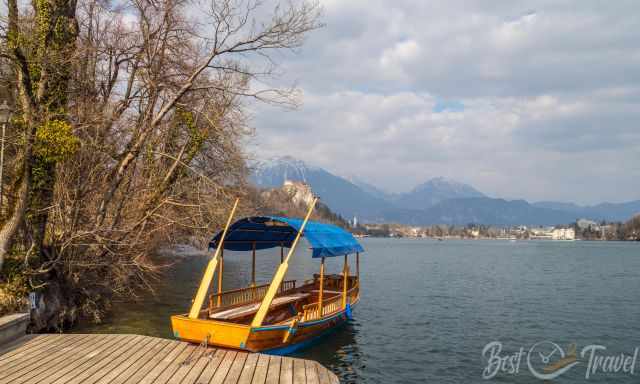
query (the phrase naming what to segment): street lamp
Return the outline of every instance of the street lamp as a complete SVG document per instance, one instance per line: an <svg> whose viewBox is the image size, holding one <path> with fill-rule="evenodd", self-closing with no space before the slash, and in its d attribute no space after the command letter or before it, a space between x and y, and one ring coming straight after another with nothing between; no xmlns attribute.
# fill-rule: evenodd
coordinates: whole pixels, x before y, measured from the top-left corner
<svg viewBox="0 0 640 384"><path fill-rule="evenodd" d="M0 122L2 125L2 133L0 147L0 213L2 212L3 192L3 180L4 158L5 136L6 129L6 125L9 121L11 117L11 109L8 105L6 99L1 106L0 104Z"/></svg>

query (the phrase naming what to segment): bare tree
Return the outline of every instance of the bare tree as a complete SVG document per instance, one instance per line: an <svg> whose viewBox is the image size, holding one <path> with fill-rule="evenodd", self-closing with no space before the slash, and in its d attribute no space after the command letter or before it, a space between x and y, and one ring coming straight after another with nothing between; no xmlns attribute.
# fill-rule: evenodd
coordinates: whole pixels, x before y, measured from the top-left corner
<svg viewBox="0 0 640 384"><path fill-rule="evenodd" d="M98 1L38 0L33 13L19 14L15 0L10 0L3 55L12 61L19 98L19 123L15 127L25 139L14 149L19 160L8 184L13 211L3 219L0 234L0 264L9 255L22 263L32 289L41 289L46 297L59 299L63 291L72 295L41 313L42 325L71 320L80 312L93 315L97 321L112 294L133 295L136 287L147 285L157 266L148 256L156 246L205 235L218 224L233 195L241 194L246 172L241 140L250 133L244 105L249 100L288 105L298 103L296 90L267 87L262 80L270 78L277 68L271 54L277 50L298 48L308 32L319 26L319 4L302 2L278 6L265 14L265 5L258 1L226 0L200 4L179 0L134 0L114 6Z"/></svg>

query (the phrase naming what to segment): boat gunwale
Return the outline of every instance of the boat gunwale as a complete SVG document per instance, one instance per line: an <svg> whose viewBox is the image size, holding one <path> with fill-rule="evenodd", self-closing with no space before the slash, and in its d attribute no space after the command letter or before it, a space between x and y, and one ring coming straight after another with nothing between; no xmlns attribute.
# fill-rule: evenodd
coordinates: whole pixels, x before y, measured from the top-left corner
<svg viewBox="0 0 640 384"><path fill-rule="evenodd" d="M289 318L285 323L266 325L259 327L251 327L250 325L225 321L217 319L203 319L199 318L195 319L188 317L188 313L170 316L185 320L207 324L211 324L225 326L229 325L243 329L248 329L252 332L270 331L279 330L286 330L291 328L291 324L294 318ZM308 327L326 322L342 315L346 313L346 308L340 308L339 310L326 314L319 318L305 321L300 321L297 325L297 327ZM360 300L360 295L358 294L355 300L348 305L353 308ZM360 287L358 285L348 290L347 292L351 292ZM205 312L206 310L201 311Z"/></svg>
<svg viewBox="0 0 640 384"><path fill-rule="evenodd" d="M337 317L342 317L342 315L346 314L346 309L340 309L339 311L333 312L330 314L321 318L298 323L296 327L301 328L313 326L332 320ZM269 325L253 328L252 327L251 332L271 331L278 330L287 330L291 328L291 325L283 324L278 325ZM355 302L351 307L358 302Z"/></svg>
<svg viewBox="0 0 640 384"><path fill-rule="evenodd" d="M184 314L172 315L171 318L176 318L182 321L186 321L195 323L210 324L215 324L223 326L232 326L237 328L246 329L250 329L251 327L250 325L242 324L238 323L228 322L217 320L208 319L194 318L190 318L187 313Z"/></svg>

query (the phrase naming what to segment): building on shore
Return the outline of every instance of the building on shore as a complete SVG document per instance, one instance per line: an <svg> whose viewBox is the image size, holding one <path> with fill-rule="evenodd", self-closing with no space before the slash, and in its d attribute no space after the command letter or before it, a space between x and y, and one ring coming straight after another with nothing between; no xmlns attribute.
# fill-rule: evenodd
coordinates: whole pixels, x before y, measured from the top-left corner
<svg viewBox="0 0 640 384"><path fill-rule="evenodd" d="M600 226L597 222L583 218L578 220L577 219L576 225L578 229L583 230L588 230L596 232L600 231Z"/></svg>
<svg viewBox="0 0 640 384"><path fill-rule="evenodd" d="M574 228L570 227L566 228L562 227L548 227L544 228L530 228L530 239L547 240L575 240L575 232Z"/></svg>
<svg viewBox="0 0 640 384"><path fill-rule="evenodd" d="M553 232L554 228L552 227L543 227L539 228L531 228L529 232L530 233L529 238L532 239L537 239L552 240L553 238Z"/></svg>
<svg viewBox="0 0 640 384"><path fill-rule="evenodd" d="M575 240L575 232L574 228L554 228L552 232L552 240Z"/></svg>

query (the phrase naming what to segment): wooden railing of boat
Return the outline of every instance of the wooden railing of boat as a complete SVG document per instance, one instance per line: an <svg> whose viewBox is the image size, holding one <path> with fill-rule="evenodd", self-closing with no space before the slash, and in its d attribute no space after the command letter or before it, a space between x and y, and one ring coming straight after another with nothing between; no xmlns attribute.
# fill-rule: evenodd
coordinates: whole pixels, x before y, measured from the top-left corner
<svg viewBox="0 0 640 384"><path fill-rule="evenodd" d="M354 303L358 301L359 297L359 282L356 278L354 287L347 291L348 302L353 304Z"/></svg>
<svg viewBox="0 0 640 384"><path fill-rule="evenodd" d="M336 296L329 298L323 300L322 306L323 310L320 313L320 302L313 303L303 306L303 315L302 317L303 321L307 321L316 320L332 314L342 309L342 295L336 295ZM359 282L355 279L355 285L347 291L348 302L352 303L358 300L359 294Z"/></svg>
<svg viewBox="0 0 640 384"><path fill-rule="evenodd" d="M260 302L264 297L269 287L269 283L261 285L225 291L221 293L211 294L209 298L209 314L218 309L228 307L247 304L255 302ZM282 283L278 293L283 293L296 288L296 280L289 280Z"/></svg>
<svg viewBox="0 0 640 384"><path fill-rule="evenodd" d="M320 306L318 302L303 306L303 321L307 321L319 319L322 317L319 310ZM331 313L336 312L341 308L341 304L342 298L340 295L335 297L323 300L323 314L326 315Z"/></svg>

